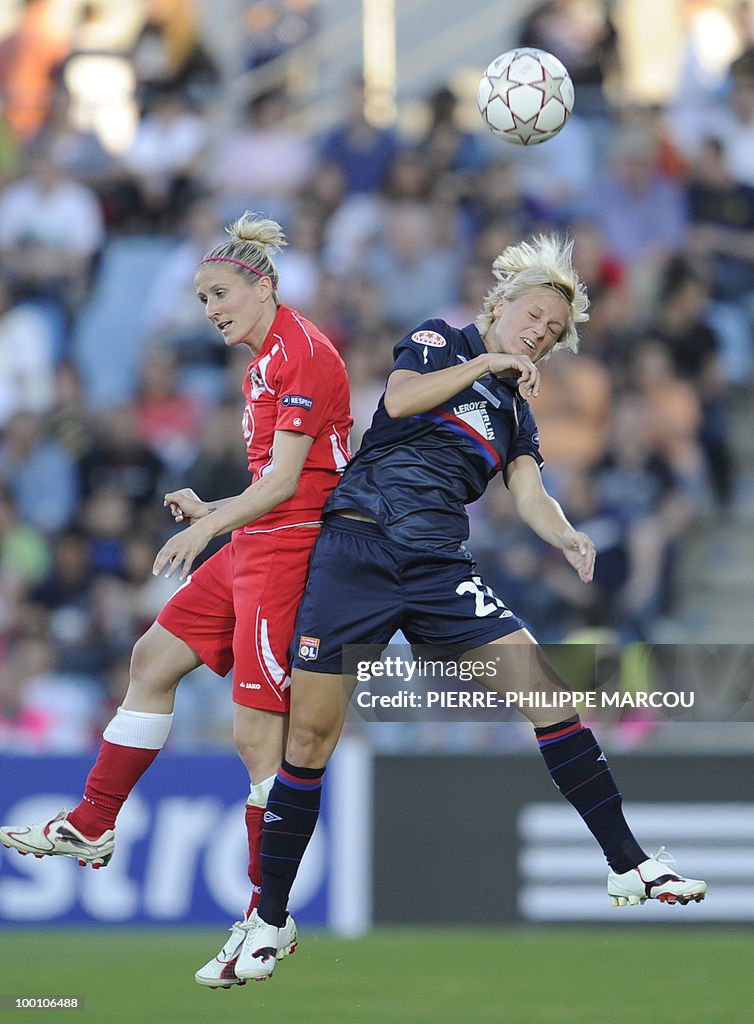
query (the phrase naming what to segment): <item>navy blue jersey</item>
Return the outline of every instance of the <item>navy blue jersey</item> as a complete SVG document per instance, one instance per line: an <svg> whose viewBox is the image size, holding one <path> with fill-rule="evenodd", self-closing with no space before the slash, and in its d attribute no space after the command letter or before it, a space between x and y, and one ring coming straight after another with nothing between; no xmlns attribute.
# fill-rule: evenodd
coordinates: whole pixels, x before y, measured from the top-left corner
<svg viewBox="0 0 754 1024"><path fill-rule="evenodd" d="M324 508L325 514L352 508L372 517L393 540L416 547L451 550L468 539L468 517L464 506L481 497L491 479L517 457L530 454L541 467L536 424L527 402L519 396L515 380L502 380L490 373L433 410L405 418L393 419L385 412L383 395L362 444ZM395 345L393 368L427 373L451 367L487 352L476 326L456 329L438 318L426 321Z"/></svg>

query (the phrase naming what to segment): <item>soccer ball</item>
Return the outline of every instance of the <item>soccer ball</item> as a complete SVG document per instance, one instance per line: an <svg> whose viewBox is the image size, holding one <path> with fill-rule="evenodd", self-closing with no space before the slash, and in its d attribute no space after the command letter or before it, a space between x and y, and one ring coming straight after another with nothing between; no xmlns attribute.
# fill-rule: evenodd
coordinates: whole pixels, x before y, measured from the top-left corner
<svg viewBox="0 0 754 1024"><path fill-rule="evenodd" d="M564 65L550 53L536 48L518 48L503 53L490 63L480 81L477 98L479 109L485 122L492 132L508 142L518 145L532 145L544 142L556 135L566 123L573 109L574 93L573 83Z"/></svg>

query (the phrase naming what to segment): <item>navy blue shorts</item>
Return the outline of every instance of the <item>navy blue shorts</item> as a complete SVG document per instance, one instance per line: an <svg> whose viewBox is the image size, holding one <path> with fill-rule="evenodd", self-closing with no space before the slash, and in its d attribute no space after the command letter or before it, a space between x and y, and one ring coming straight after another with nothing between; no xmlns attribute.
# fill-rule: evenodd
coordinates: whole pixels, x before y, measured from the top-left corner
<svg viewBox="0 0 754 1024"><path fill-rule="evenodd" d="M526 627L482 581L472 557L464 548L455 552L419 551L390 540L378 525L335 515L327 520L314 546L306 590L298 612L293 653L293 666L315 672L340 674L342 670L342 646L355 644L386 645L399 628L411 643L443 647L454 644L468 651Z"/></svg>

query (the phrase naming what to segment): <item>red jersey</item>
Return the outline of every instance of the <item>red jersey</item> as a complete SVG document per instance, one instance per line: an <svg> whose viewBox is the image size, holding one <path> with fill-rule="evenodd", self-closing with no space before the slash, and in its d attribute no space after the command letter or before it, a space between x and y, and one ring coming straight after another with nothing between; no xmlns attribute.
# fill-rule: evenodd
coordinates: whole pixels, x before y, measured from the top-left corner
<svg viewBox="0 0 754 1024"><path fill-rule="evenodd" d="M281 305L259 353L250 363L243 386L246 403L243 416L243 431L248 457L248 465L254 481L271 468L274 436L277 429L305 433L314 439L305 463L295 495L243 529L252 532L321 521L322 507L337 483L350 457L348 439L352 423L348 378L343 361L327 337L295 310Z"/></svg>

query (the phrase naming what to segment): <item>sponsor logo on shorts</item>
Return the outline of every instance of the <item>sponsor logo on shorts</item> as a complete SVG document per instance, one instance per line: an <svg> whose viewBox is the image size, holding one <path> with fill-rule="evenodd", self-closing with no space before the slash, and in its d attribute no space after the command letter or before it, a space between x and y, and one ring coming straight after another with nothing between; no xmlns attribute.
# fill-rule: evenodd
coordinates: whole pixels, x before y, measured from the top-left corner
<svg viewBox="0 0 754 1024"><path fill-rule="evenodd" d="M257 683L251 683L243 681L239 683L239 688L251 689L252 690L261 690L261 684Z"/></svg>
<svg viewBox="0 0 754 1024"><path fill-rule="evenodd" d="M301 636L299 641L298 656L303 660L316 660L319 653L320 639L306 636Z"/></svg>
<svg viewBox="0 0 754 1024"><path fill-rule="evenodd" d="M292 421L292 425L297 427L302 425L302 421L300 417L297 417Z"/></svg>
<svg viewBox="0 0 754 1024"><path fill-rule="evenodd" d="M287 407L291 406L304 408L310 410L313 406L313 400L306 396L295 394L284 395L281 401L281 405Z"/></svg>
<svg viewBox="0 0 754 1024"><path fill-rule="evenodd" d="M447 343L445 338L437 332L426 330L422 330L413 333L411 336L412 341L422 346L436 347L438 348L445 347Z"/></svg>

